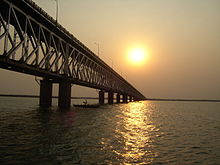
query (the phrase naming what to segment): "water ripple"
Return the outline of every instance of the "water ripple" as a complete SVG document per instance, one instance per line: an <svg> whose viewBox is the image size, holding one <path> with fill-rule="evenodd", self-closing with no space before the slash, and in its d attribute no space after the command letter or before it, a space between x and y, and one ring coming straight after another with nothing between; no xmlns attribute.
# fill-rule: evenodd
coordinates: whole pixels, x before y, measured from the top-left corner
<svg viewBox="0 0 220 165"><path fill-rule="evenodd" d="M38 99L16 98L1 98L0 103L0 164L76 164L80 164L84 165L91 164L220 164L220 110L220 103L198 103L176 102L138 102L126 104L112 105L107 105L97 109L86 109L74 108L68 111L59 111L56 106L49 109L42 109L37 107Z"/></svg>

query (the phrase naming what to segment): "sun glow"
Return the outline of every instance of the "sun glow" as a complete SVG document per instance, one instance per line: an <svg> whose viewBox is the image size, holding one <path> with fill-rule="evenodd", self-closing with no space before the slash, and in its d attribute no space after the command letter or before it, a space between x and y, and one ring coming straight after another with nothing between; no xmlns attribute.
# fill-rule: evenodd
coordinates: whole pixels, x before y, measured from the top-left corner
<svg viewBox="0 0 220 165"><path fill-rule="evenodd" d="M146 59L147 54L145 50L146 49L140 48L134 48L130 50L128 55L129 55L128 57L130 62L134 64L139 64L144 63L144 62Z"/></svg>

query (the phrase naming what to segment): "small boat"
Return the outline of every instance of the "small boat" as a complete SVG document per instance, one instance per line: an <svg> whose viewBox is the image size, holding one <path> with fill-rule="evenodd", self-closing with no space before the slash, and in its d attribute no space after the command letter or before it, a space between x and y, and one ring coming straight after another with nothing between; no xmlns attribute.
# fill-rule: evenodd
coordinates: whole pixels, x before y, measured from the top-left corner
<svg viewBox="0 0 220 165"><path fill-rule="evenodd" d="M73 106L77 107L90 108L97 108L101 105L97 104L76 104Z"/></svg>

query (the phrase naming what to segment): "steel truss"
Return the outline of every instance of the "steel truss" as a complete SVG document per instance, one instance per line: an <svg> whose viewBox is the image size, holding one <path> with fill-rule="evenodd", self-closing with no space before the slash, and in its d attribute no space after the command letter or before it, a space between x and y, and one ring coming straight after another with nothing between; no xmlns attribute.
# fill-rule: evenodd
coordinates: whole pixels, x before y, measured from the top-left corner
<svg viewBox="0 0 220 165"><path fill-rule="evenodd" d="M72 83L107 91L111 91L132 96L140 99L144 99L144 96L118 74L93 53L71 34L60 25L40 8L30 0L0 0L0 67L16 71L34 75L48 78L58 82L63 81L69 81Z"/></svg>

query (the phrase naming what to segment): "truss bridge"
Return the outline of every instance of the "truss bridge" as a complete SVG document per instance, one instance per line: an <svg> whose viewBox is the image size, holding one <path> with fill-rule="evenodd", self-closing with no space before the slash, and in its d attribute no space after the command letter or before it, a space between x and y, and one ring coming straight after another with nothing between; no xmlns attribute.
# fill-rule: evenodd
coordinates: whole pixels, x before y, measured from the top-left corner
<svg viewBox="0 0 220 165"><path fill-rule="evenodd" d="M124 102L142 100L146 98L134 87L109 66L75 37L31 0L0 0L0 68L37 76L43 78L40 82L40 106L47 107L51 106L52 96L52 87L53 83L59 83L59 99L58 103L60 107L66 107L70 106L71 92L71 85L75 84L100 90L99 93L99 103L104 105L105 93L108 93L108 103L113 104L115 99L117 103Z"/></svg>

